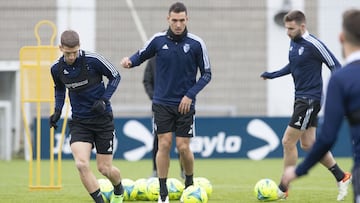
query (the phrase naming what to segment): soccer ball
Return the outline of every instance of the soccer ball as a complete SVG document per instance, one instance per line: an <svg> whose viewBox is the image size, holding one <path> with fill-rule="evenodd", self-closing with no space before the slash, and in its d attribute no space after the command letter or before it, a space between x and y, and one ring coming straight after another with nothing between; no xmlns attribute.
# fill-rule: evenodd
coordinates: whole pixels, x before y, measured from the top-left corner
<svg viewBox="0 0 360 203"><path fill-rule="evenodd" d="M102 194L103 199L105 203L109 203L110 201L110 199L113 194L113 189L114 189L112 184L110 180L106 179L98 179L99 187L100 185L100 190Z"/></svg>
<svg viewBox="0 0 360 203"><path fill-rule="evenodd" d="M135 189L135 183L134 181L130 179L124 178L123 180L122 178L122 182L121 180L124 190L124 200L136 200L137 191Z"/></svg>
<svg viewBox="0 0 360 203"><path fill-rule="evenodd" d="M158 178L152 177L147 180L147 187L146 191L147 199L151 201L153 201L158 200L159 192L160 189L159 182Z"/></svg>
<svg viewBox="0 0 360 203"><path fill-rule="evenodd" d="M261 201L271 201L276 200L278 199L277 190L278 192L278 187L276 183L272 180L267 178L266 178L259 180L255 185L254 190L254 194L257 199Z"/></svg>
<svg viewBox="0 0 360 203"><path fill-rule="evenodd" d="M169 178L167 179L167 183L168 195L170 200L179 200L181 196L184 189L184 184L179 180L175 178Z"/></svg>
<svg viewBox="0 0 360 203"><path fill-rule="evenodd" d="M189 185L186 189L185 188L180 199L180 202L183 203L206 203L208 202L208 198L205 189L201 187L193 185Z"/></svg>
<svg viewBox="0 0 360 203"><path fill-rule="evenodd" d="M137 179L135 182L136 199L137 200L147 200L147 179L143 178L139 178L141 179Z"/></svg>
<svg viewBox="0 0 360 203"><path fill-rule="evenodd" d="M205 189L205 190L209 199L210 195L211 196L213 189L211 182L206 178L204 177L197 177L195 178L194 179L194 185L197 185Z"/></svg>

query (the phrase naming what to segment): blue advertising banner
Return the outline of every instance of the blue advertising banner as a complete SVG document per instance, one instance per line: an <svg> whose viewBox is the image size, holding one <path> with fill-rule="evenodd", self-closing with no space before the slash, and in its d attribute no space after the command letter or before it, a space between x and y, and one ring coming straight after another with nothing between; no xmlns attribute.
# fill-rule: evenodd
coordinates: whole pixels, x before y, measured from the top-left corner
<svg viewBox="0 0 360 203"><path fill-rule="evenodd" d="M254 160L260 160L266 158L277 158L282 157L282 150L281 139L286 128L290 118L286 117L213 117L205 118L197 118L195 124L195 136L191 142L191 147L196 158L246 158ZM130 161L134 161L151 158L151 153L153 146L153 140L151 118L115 118L116 134L114 141L114 159L125 159ZM345 121L340 131L341 137L337 142L332 151L335 156L340 157L346 157L351 156L351 149L347 124ZM60 145L61 135L59 129L55 133L54 153L57 154L61 151L63 159L72 158L70 146L70 134L67 128L64 141L60 151ZM42 134L41 147L41 155L44 159L49 158L49 133L48 119L43 118L41 121L41 130ZM170 157L177 158L177 153L175 147L174 139ZM305 153L299 147L299 156L304 156ZM59 121L60 127L63 121ZM94 149L93 156L96 154Z"/></svg>

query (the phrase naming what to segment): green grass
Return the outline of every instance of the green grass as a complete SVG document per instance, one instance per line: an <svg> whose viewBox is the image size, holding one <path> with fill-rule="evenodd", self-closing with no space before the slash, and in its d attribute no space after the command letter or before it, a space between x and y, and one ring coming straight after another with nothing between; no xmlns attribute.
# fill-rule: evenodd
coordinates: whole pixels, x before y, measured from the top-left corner
<svg viewBox="0 0 360 203"><path fill-rule="evenodd" d="M208 178L211 182L213 186L213 193L209 200L210 203L258 203L253 194L253 188L256 182L262 178L271 178L277 183L281 175L282 159L267 159L260 161L254 161L246 159L197 159L195 163L195 176L202 176ZM67 160L62 162L62 189L53 191L29 191L28 183L29 183L28 173L29 163L23 160L14 160L12 161L0 161L0 202L9 203L25 202L29 203L62 202L69 203L73 202L80 203L89 203L93 202L80 182L77 171L72 160ZM337 190L335 179L324 167L318 164L309 174L293 182L289 193L289 197L285 202L292 203L305 203L309 202L323 203L336 202ZM116 160L114 163L121 170L123 178L129 178L135 180L139 178L145 178L149 176L151 171L151 160L144 160L136 162L120 161ZM179 165L177 160L172 160L171 164L169 177L179 178ZM349 171L351 168L352 162L350 158L338 158L337 162L344 170ZM348 203L352 202L352 187L348 195L343 203ZM95 162L92 160L92 168L96 171ZM103 178L97 171L95 173L98 178ZM48 176L42 178L45 184ZM49 171L46 169L42 169L45 174ZM135 203L139 203L142 201L128 201ZM46 167L47 162L44 162Z"/></svg>

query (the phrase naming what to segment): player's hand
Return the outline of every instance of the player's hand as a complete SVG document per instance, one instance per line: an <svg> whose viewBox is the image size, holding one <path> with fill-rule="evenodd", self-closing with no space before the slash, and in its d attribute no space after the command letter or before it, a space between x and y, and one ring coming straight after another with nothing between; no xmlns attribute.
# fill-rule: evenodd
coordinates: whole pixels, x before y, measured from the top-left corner
<svg viewBox="0 0 360 203"><path fill-rule="evenodd" d="M192 99L191 99L186 96L184 96L181 101L179 105L178 110L181 114L185 114L189 112L191 107L192 101Z"/></svg>
<svg viewBox="0 0 360 203"><path fill-rule="evenodd" d="M105 112L106 106L106 105L105 101L100 99L100 100L95 101L91 109L91 111L97 113L97 114L101 114Z"/></svg>
<svg viewBox="0 0 360 203"><path fill-rule="evenodd" d="M56 124L58 120L59 120L61 115L61 111L57 110L55 110L55 111L49 118L49 122L50 128L53 127L54 127L55 131L56 130L58 126L56 125L58 124Z"/></svg>
<svg viewBox="0 0 360 203"><path fill-rule="evenodd" d="M297 178L297 176L295 172L295 166L288 166L290 167L286 167L284 171L283 175L281 179L281 182L284 186L289 187L291 181L292 181Z"/></svg>
<svg viewBox="0 0 360 203"><path fill-rule="evenodd" d="M270 73L266 72L263 73L259 76L264 80L271 78L270 77Z"/></svg>
<svg viewBox="0 0 360 203"><path fill-rule="evenodd" d="M127 57L124 57L121 61L121 66L125 68L131 68L132 64L131 60Z"/></svg>

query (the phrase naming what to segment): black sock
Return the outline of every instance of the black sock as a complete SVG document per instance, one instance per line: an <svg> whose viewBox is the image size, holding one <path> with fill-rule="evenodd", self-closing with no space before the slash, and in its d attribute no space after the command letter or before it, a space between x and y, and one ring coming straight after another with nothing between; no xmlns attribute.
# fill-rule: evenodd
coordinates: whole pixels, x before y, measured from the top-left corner
<svg viewBox="0 0 360 203"><path fill-rule="evenodd" d="M164 201L165 201L165 200L168 195L167 185L166 184L167 178L159 178L160 194L161 200Z"/></svg>
<svg viewBox="0 0 360 203"><path fill-rule="evenodd" d="M114 194L117 195L121 195L125 192L124 191L121 181L119 184L115 186L114 184Z"/></svg>
<svg viewBox="0 0 360 203"><path fill-rule="evenodd" d="M339 168L337 164L335 164L335 165L329 168L329 169L336 179L338 183L340 181L345 177L345 173Z"/></svg>
<svg viewBox="0 0 360 203"><path fill-rule="evenodd" d="M95 192L91 193L90 194L93 199L94 199L95 203L104 203L104 201L101 194L100 189L96 190Z"/></svg>
<svg viewBox="0 0 360 203"><path fill-rule="evenodd" d="M279 187L279 189L283 192L285 192L289 189L281 183L280 183L278 187Z"/></svg>
<svg viewBox="0 0 360 203"><path fill-rule="evenodd" d="M193 185L193 174L191 175L185 175L185 188L186 188L191 185Z"/></svg>

